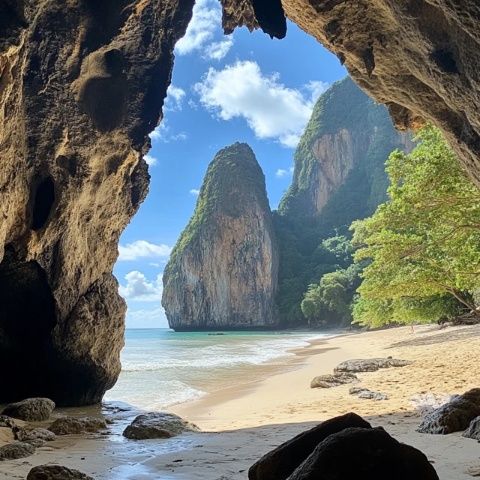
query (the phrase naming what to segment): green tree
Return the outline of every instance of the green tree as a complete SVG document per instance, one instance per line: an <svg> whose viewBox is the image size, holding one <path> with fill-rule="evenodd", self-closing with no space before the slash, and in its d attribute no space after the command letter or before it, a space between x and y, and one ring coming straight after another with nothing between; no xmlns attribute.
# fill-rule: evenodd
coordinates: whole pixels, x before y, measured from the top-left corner
<svg viewBox="0 0 480 480"><path fill-rule="evenodd" d="M323 276L318 284L311 284L306 292L301 304L301 308L302 312L311 325L345 325L351 323L352 319L351 310L351 305L355 290L359 283L359 274L360 266L354 264L347 268L328 273Z"/></svg>
<svg viewBox="0 0 480 480"><path fill-rule="evenodd" d="M479 286L480 262L480 192L461 169L455 156L437 129L427 126L420 132L417 139L420 143L409 155L397 150L391 154L387 162L387 171L390 181L387 202L381 205L371 217L352 223L354 245L360 247L355 254L356 262L369 262L362 274L363 280L358 290L359 297L353 311L355 321L364 325L377 326L392 322L405 323L417 321L429 322L458 314L461 308L476 312L472 294Z"/></svg>

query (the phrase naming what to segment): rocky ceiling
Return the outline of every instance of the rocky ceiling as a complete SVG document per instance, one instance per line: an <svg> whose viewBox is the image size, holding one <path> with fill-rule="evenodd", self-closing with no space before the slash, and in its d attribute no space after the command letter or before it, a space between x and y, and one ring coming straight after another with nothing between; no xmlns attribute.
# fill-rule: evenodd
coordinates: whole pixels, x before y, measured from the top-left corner
<svg viewBox="0 0 480 480"><path fill-rule="evenodd" d="M0 402L29 395L47 395L63 405L96 403L117 378L120 369L119 356L123 341L125 307L112 274L119 236L147 194L149 178L143 155L149 147L148 133L157 125L171 74L174 43L184 34L194 5L191 0L0 0L0 261L0 361L4 369L3 382L11 387L0 391ZM442 129L470 174L480 186L480 72L480 4L475 0L236 0L221 0L227 34L238 25L262 29L268 34L282 39L286 32L285 15L338 56L357 83L378 101L387 104L398 128L414 127L429 119Z"/></svg>

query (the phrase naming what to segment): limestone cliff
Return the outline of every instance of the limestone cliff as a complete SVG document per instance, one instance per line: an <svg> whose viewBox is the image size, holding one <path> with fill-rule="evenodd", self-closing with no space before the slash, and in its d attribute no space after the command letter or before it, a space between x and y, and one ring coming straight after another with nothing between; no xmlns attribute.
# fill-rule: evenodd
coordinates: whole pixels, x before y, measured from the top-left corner
<svg viewBox="0 0 480 480"><path fill-rule="evenodd" d="M164 273L164 288L162 302L171 328L178 330L241 329L267 328L275 326L277 321L274 304L277 280L278 256L270 209L266 193L264 175L250 147L245 144L237 143L218 152L207 171L193 216L177 243Z"/></svg>
<svg viewBox="0 0 480 480"><path fill-rule="evenodd" d="M384 170L384 163L390 152L397 148L409 150L412 146L409 135L397 132L394 127L384 106L377 104L358 88L351 79L348 77L336 83L322 95L315 106L310 120L296 150L293 182L280 203L279 212L286 217L322 223L333 208L337 213L336 226L369 215L378 204L385 199L387 180ZM340 211L347 203L352 205L349 211Z"/></svg>
<svg viewBox="0 0 480 480"><path fill-rule="evenodd" d="M0 6L0 362L3 371L0 403L29 396L48 396L61 405L86 404L100 401L105 390L113 386L120 371L119 353L123 345L125 304L118 294L118 285L111 272L116 259L119 236L147 194L149 177L143 155L149 148L148 134L158 122L172 67L174 44L184 32L191 15L193 0L145 0L134 2L127 0L1 0Z"/></svg>

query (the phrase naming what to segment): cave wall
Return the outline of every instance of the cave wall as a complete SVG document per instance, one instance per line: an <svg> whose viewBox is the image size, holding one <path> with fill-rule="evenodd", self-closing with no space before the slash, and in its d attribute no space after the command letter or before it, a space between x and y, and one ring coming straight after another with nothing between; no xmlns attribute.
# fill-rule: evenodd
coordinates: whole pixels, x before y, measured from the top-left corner
<svg viewBox="0 0 480 480"><path fill-rule="evenodd" d="M149 148L148 134L158 123L172 68L174 43L184 34L191 15L193 0L17 0L0 0L0 7L0 328L0 359L5 374L0 392L0 402L33 395L45 395L64 405L95 403L113 385L120 371L119 353L123 345L125 304L118 294L118 285L111 272L116 259L119 236L146 196L149 181L148 168L142 156Z"/></svg>

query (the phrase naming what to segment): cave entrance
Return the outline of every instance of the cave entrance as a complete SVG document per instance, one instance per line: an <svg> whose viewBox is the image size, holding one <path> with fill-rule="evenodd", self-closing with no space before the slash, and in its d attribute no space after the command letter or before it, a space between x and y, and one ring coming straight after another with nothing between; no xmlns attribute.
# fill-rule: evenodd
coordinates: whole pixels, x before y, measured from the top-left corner
<svg viewBox="0 0 480 480"><path fill-rule="evenodd" d="M56 320L54 299L44 271L37 262L33 261L26 262L18 259L13 249L7 247L4 258L0 265L0 363L3 367L2 382L9 387L0 390L0 402L18 399L34 394L40 395L49 388L39 379L46 374L44 368L48 355L51 332L55 325ZM7 394L15 398L6 398Z"/></svg>

